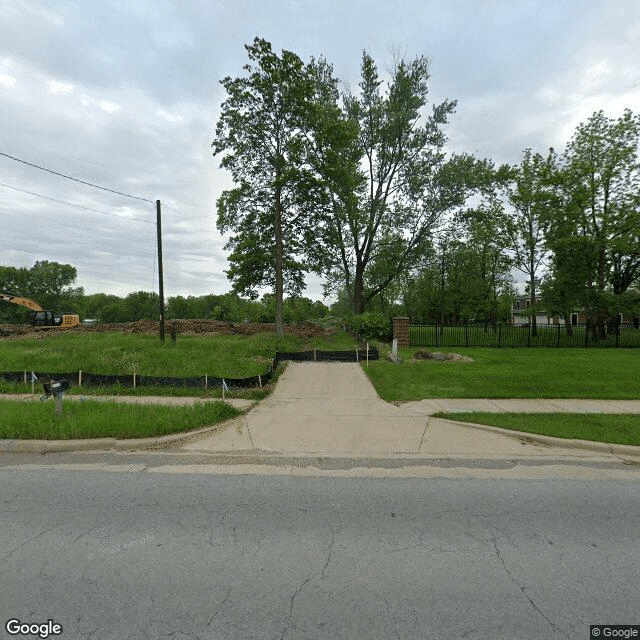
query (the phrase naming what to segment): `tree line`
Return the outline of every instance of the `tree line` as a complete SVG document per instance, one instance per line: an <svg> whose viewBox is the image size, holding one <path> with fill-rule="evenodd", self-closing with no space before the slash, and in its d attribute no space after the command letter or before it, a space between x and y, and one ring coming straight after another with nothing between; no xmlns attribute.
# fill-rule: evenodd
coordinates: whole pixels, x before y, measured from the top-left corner
<svg viewBox="0 0 640 640"><path fill-rule="evenodd" d="M605 332L605 319L623 313L638 314L640 265L640 167L638 160L640 117L627 110L615 120L598 111L578 127L561 155L551 148L545 155L526 148L518 165L495 166L492 160L445 152L445 128L457 102L428 103L429 65L426 58L396 59L385 78L365 51L358 88L342 87L324 57L304 62L291 51L274 52L269 42L257 37L246 49L249 60L242 76L221 80L226 93L212 146L235 185L217 199L218 229L231 233L228 276L235 292L254 297L260 287L269 286L274 290L276 323L280 327L285 293L300 295L307 272L323 275L327 292L333 292L354 315L370 309L386 314L404 310L414 320L448 322L509 320L514 292L513 269L520 271L527 284L534 331L536 310L566 317L581 308L599 333Z"/></svg>
<svg viewBox="0 0 640 640"><path fill-rule="evenodd" d="M75 286L78 270L72 265L42 260L36 262L31 268L0 266L0 290L35 300L41 307L61 313L77 313L82 320L91 319L101 323L115 323L130 322L142 319L159 319L159 297L156 292L138 291L123 297L105 293L85 294L82 287ZM273 294L265 294L258 300L245 299L232 292L222 294L211 294L199 296L174 296L167 299L165 309L165 319L212 319L231 322L258 322L273 323L275 315L275 300ZM284 319L285 323L319 322L328 316L329 308L321 302L300 296L289 296L284 303ZM24 307L8 303L0 303L0 321L11 324L28 322L29 310Z"/></svg>

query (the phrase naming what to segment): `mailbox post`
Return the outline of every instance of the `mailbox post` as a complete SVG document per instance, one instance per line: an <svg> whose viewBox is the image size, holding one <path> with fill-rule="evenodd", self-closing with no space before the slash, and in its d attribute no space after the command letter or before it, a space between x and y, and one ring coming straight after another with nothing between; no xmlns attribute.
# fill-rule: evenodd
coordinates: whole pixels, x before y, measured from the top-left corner
<svg viewBox="0 0 640 640"><path fill-rule="evenodd" d="M70 382L67 378L59 381L51 380L47 383L43 383L43 387L45 395L40 398L41 401L45 401L52 396L55 398L55 411L56 415L62 414L64 390L65 392L70 386Z"/></svg>

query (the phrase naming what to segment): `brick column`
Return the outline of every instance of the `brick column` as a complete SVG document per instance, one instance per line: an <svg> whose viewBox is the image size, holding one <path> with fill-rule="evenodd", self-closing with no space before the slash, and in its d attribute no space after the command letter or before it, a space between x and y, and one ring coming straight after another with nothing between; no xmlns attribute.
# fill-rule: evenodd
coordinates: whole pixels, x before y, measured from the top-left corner
<svg viewBox="0 0 640 640"><path fill-rule="evenodd" d="M399 348L410 346L409 329L409 317L395 317L392 319L393 327L393 338L396 339Z"/></svg>

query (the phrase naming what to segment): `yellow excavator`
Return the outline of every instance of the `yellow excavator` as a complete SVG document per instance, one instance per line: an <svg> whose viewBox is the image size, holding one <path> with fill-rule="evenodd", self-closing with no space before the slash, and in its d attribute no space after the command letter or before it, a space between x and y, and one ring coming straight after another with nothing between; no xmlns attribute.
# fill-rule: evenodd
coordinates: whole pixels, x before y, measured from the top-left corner
<svg viewBox="0 0 640 640"><path fill-rule="evenodd" d="M79 316L76 314L70 314L56 315L52 310L44 310L38 303L33 300L9 293L5 292L0 292L0 300L26 307L32 310L30 316L31 324L38 329L63 328L71 328L79 325Z"/></svg>

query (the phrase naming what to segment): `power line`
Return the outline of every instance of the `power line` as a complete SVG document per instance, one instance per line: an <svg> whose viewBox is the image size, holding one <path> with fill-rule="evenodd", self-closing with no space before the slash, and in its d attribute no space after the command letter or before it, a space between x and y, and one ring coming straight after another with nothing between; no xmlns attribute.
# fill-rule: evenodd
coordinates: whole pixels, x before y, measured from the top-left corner
<svg viewBox="0 0 640 640"><path fill-rule="evenodd" d="M130 217L94 209L84 206L60 200L43 195L16 187L0 182L0 186L1 186L34 196L38 197L61 204L100 214L107 215L124 219L144 222L150 224L156 224L152 221Z"/></svg>
<svg viewBox="0 0 640 640"><path fill-rule="evenodd" d="M0 155L24 164L50 173L89 186L123 196L151 203L155 205L155 201L145 198L125 193L101 186L61 173L41 166L15 157L0 151Z"/></svg>

